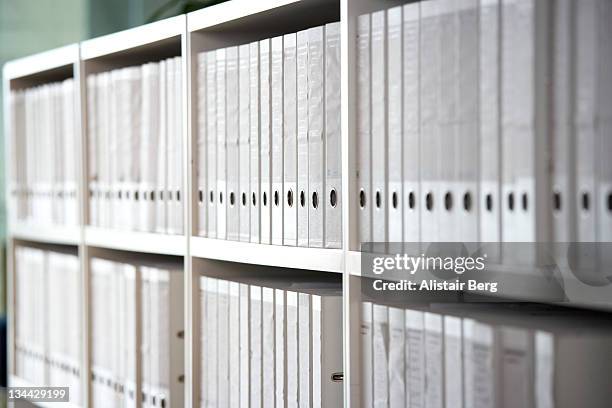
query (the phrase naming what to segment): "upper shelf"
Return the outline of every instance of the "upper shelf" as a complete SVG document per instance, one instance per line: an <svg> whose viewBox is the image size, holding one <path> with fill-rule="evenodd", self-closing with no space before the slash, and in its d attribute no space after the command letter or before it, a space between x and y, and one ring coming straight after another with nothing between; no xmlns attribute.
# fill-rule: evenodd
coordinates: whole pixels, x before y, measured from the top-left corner
<svg viewBox="0 0 612 408"><path fill-rule="evenodd" d="M9 225L9 235L14 238L22 240L49 244L72 245L77 246L80 242L80 235L81 231L79 226L44 226L21 222L16 222Z"/></svg>
<svg viewBox="0 0 612 408"><path fill-rule="evenodd" d="M79 61L79 44L72 44L11 61L6 63L3 68L3 73L4 79L8 82L11 89L17 89L34 86L39 84L57 81L73 77L74 73L74 64Z"/></svg>
<svg viewBox="0 0 612 408"><path fill-rule="evenodd" d="M223 240L199 237L191 237L190 250L192 256L200 258L277 267L318 271L343 273L344 269L344 255L343 250L339 249L312 248L289 246L282 246Z"/></svg>
<svg viewBox="0 0 612 408"><path fill-rule="evenodd" d="M184 256L186 252L187 243L184 235L173 235L153 233L112 230L87 226L85 229L85 244L92 247L154 254L167 255Z"/></svg>

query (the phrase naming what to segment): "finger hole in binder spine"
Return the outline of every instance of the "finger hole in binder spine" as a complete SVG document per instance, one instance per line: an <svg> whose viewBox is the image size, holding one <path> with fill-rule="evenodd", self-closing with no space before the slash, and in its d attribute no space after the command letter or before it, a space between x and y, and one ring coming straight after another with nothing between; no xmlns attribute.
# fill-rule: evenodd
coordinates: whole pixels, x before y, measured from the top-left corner
<svg viewBox="0 0 612 408"><path fill-rule="evenodd" d="M332 189L330 192L330 203L331 207L335 208L337 204L337 193L335 189ZM395 197L394 199L395 201L394 208L397 204L397 200L396 193L394 193Z"/></svg>
<svg viewBox="0 0 612 408"><path fill-rule="evenodd" d="M234 206L235 202L235 195L233 191L231 193L230 191L229 200L231 201L229 201L231 206Z"/></svg>
<svg viewBox="0 0 612 408"><path fill-rule="evenodd" d="M377 191L375 195L375 203L377 208L380 208L381 206L381 195L380 191Z"/></svg>
<svg viewBox="0 0 612 408"><path fill-rule="evenodd" d="M553 207L555 211L560 211L562 203L561 202L561 193L557 191L555 191L553 195Z"/></svg>
<svg viewBox="0 0 612 408"><path fill-rule="evenodd" d="M246 206L247 199L246 197L246 193L244 192L242 192L241 199L242 205L243 207Z"/></svg>
<svg viewBox="0 0 612 408"><path fill-rule="evenodd" d="M528 197L527 193L523 193L522 196L522 200L521 198L522 204L522 209L525 211L529 210L528 209Z"/></svg>
<svg viewBox="0 0 612 408"><path fill-rule="evenodd" d="M219 203L221 203L222 205L223 201L223 194L221 191L219 194Z"/></svg>
<svg viewBox="0 0 612 408"><path fill-rule="evenodd" d="M304 191L301 191L300 194L300 206L303 207L307 204L306 203L305 195Z"/></svg>
<svg viewBox="0 0 612 408"><path fill-rule="evenodd" d="M210 190L209 195L209 199L210 203L213 203L214 201L214 191L212 190Z"/></svg>
<svg viewBox="0 0 612 408"><path fill-rule="evenodd" d="M508 196L508 207L510 211L513 211L514 209L514 197L513 193L509 193Z"/></svg>
<svg viewBox="0 0 612 408"><path fill-rule="evenodd" d="M280 192L276 191L274 193L274 205L277 206L279 205L279 193Z"/></svg>
<svg viewBox="0 0 612 408"><path fill-rule="evenodd" d="M425 201L426 208L428 211L432 211L433 209L433 194L430 192L426 194Z"/></svg>
<svg viewBox="0 0 612 408"><path fill-rule="evenodd" d="M397 210L398 202L397 192L393 192L392 195L392 207Z"/></svg>
<svg viewBox="0 0 612 408"><path fill-rule="evenodd" d="M262 197L264 207L267 206L267 195L265 191L263 194L263 199Z"/></svg>
<svg viewBox="0 0 612 408"><path fill-rule="evenodd" d="M255 206L256 206L256 194L254 193L252 193L252 205Z"/></svg>
<svg viewBox="0 0 612 408"><path fill-rule="evenodd" d="M453 203L452 195L450 192L446 192L444 199L444 205L446 210L449 211L452 209Z"/></svg>
<svg viewBox="0 0 612 408"><path fill-rule="evenodd" d="M590 198L588 192L583 192L582 195L582 207L583 211L589 211L590 205Z"/></svg>
<svg viewBox="0 0 612 408"><path fill-rule="evenodd" d="M293 205L293 191L291 190L290 189L287 193L287 203L289 207L292 207Z"/></svg>
<svg viewBox="0 0 612 408"><path fill-rule="evenodd" d="M471 211L472 205L472 199L471 194L469 191L464 194L463 201L464 210L468 212Z"/></svg>
<svg viewBox="0 0 612 408"><path fill-rule="evenodd" d="M360 206L362 209L365 208L366 202L366 195L363 189L361 189L359 193L359 202Z"/></svg>
<svg viewBox="0 0 612 408"><path fill-rule="evenodd" d="M489 193L488 193L485 198L485 206L487 210L487 211L491 212L493 208L493 199L491 194Z"/></svg>
<svg viewBox="0 0 612 408"><path fill-rule="evenodd" d="M609 192L607 196L607 208L609 212L612 212L612 192Z"/></svg>
<svg viewBox="0 0 612 408"><path fill-rule="evenodd" d="M317 192L313 192L312 197L312 205L314 209L318 208L318 196Z"/></svg>
<svg viewBox="0 0 612 408"><path fill-rule="evenodd" d="M414 209L415 207L415 196L414 192L411 191L408 196L408 205L410 209Z"/></svg>
<svg viewBox="0 0 612 408"><path fill-rule="evenodd" d="M200 204L201 203L203 202L203 194L202 190L199 190L198 195Z"/></svg>

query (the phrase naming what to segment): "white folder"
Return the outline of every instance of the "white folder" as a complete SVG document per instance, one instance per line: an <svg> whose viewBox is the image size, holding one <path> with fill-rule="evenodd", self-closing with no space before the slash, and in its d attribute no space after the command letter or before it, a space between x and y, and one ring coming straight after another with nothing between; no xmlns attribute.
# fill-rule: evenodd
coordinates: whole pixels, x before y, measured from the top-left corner
<svg viewBox="0 0 612 408"><path fill-rule="evenodd" d="M258 286L250 286L250 295L251 299L250 314L251 323L250 328L250 345L250 374L251 378L250 385L250 407L262 407L262 353L263 349L262 326L262 288Z"/></svg>
<svg viewBox="0 0 612 408"><path fill-rule="evenodd" d="M443 333L443 320L441 315L425 312L424 317L425 339L425 402L427 407L431 407L442 408L444 404L444 361L443 346L444 342Z"/></svg>
<svg viewBox="0 0 612 408"><path fill-rule="evenodd" d="M229 282L229 354L229 364L228 368L229 372L228 384L229 392L229 406L234 407L238 407L240 403L240 398L242 391L240 388L240 375L241 351L240 347L241 341L240 300L240 284L237 282Z"/></svg>
<svg viewBox="0 0 612 408"><path fill-rule="evenodd" d="M209 369L208 364L208 349L210 341L210 335L208 329L208 325L207 282L208 282L207 277L201 276L199 278L199 308L200 340L199 344L200 350L200 354L199 365L200 363L199 374L200 381L199 388L199 395L200 405L205 408L208 408L208 373Z"/></svg>
<svg viewBox="0 0 612 408"><path fill-rule="evenodd" d="M279 36L271 39L271 134L271 145L272 153L271 166L272 194L270 202L272 208L271 217L271 243L277 245L283 245L283 200L283 175L284 171L283 162L283 109L284 105L283 100L283 37Z"/></svg>
<svg viewBox="0 0 612 408"><path fill-rule="evenodd" d="M226 49L218 49L216 53L217 58L216 79L216 109L217 153L216 157L217 169L216 173L217 197L216 213L217 215L216 230L218 239L227 239L227 187L226 126L226 94L227 90L226 83Z"/></svg>
<svg viewBox="0 0 612 408"><path fill-rule="evenodd" d="M125 195L127 212L126 213L126 224L130 230L138 230L139 204L139 198L137 193L141 179L140 156L141 133L142 119L141 115L142 107L142 83L141 76L142 72L141 67L132 67L125 72L128 74L127 92L131 95L130 100L128 117L129 129L129 137L126 152L126 176Z"/></svg>
<svg viewBox="0 0 612 408"><path fill-rule="evenodd" d="M272 128L271 115L271 56L270 51L271 43L269 39L259 41L260 70L259 73L260 79L259 98L260 126L260 192L259 201L261 210L260 229L260 239L261 243L270 244L272 235L272 150L271 130Z"/></svg>
<svg viewBox="0 0 612 408"><path fill-rule="evenodd" d="M403 236L403 199L404 195L402 186L403 165L407 166L413 164L403 161L402 127L403 69L402 39L403 35L402 26L403 22L402 7L398 6L387 10L387 25L385 34L387 45L387 93L388 97L387 114L387 132L388 138L387 151L388 185L386 201L388 214L387 220L388 242L402 242Z"/></svg>
<svg viewBox="0 0 612 408"><path fill-rule="evenodd" d="M534 407L533 385L534 377L533 365L534 361L534 353L533 334L524 329L508 327L502 327L500 330L500 355L501 395L502 400L506 406L527 407Z"/></svg>
<svg viewBox="0 0 612 408"><path fill-rule="evenodd" d="M296 408L300 406L299 401L299 373L300 369L299 362L298 335L298 292L286 291L286 347L285 351L286 365L286 396L288 408Z"/></svg>
<svg viewBox="0 0 612 408"><path fill-rule="evenodd" d="M535 378L534 391L535 406L539 408L551 408L555 406L555 395L554 391L555 375L555 339L553 334L538 329L534 334L534 353L535 361L534 374Z"/></svg>
<svg viewBox="0 0 612 408"><path fill-rule="evenodd" d="M463 326L462 330L463 336L464 362L463 366L464 390L464 402L466 407L481 404L484 406L496 406L495 390L496 384L496 378L494 362L495 350L495 335L493 327L476 321L472 319L466 318L463 321Z"/></svg>
<svg viewBox="0 0 612 408"><path fill-rule="evenodd" d="M207 184L208 179L207 170L207 146L208 148L207 131L208 126L207 119L207 72L208 68L207 59L208 53L201 53L197 55L197 83L196 87L197 91L196 95L197 113L197 139L196 162L197 191L196 198L198 204L197 209L197 235L202 236L207 236L207 217L208 197Z"/></svg>
<svg viewBox="0 0 612 408"><path fill-rule="evenodd" d="M598 203L596 207L598 215L598 242L612 242L612 165L608 158L612 149L612 106L612 86L608 76L612 69L612 46L609 40L612 36L612 29L609 22L612 17L612 7L610 3L602 0L599 4L599 20L598 25L600 32L599 42L600 48L599 71L598 81L600 88L598 105L599 109L600 124L599 139L600 144L599 155L596 159L599 163L599 182ZM609 268L612 263L612 254L608 251L604 251L602 267Z"/></svg>
<svg viewBox="0 0 612 408"><path fill-rule="evenodd" d="M261 239L261 214L262 208L260 192L261 174L260 145L260 74L259 55L260 51L259 42L254 42L250 44L249 65L249 131L250 171L249 175L250 183L249 193L246 200L250 202L250 238L250 242L259 243Z"/></svg>
<svg viewBox="0 0 612 408"><path fill-rule="evenodd" d="M324 202L323 198L324 186L324 155L325 149L324 124L324 27L315 27L308 30L308 135L309 185L308 190L310 195L308 199L309 211L308 217L309 227L309 247L323 247L324 231Z"/></svg>
<svg viewBox="0 0 612 408"><path fill-rule="evenodd" d="M389 406L389 378L388 374L389 354L389 330L388 307L383 305L373 304L373 314L372 325L373 333L372 337L373 355L372 373L373 379L373 407L380 408Z"/></svg>
<svg viewBox="0 0 612 408"><path fill-rule="evenodd" d="M283 86L282 90L283 96L283 193L282 197L283 213L283 245L293 246L297 245L297 120L297 94L296 33L283 35Z"/></svg>
<svg viewBox="0 0 612 408"><path fill-rule="evenodd" d="M370 74L371 70L370 45L370 13L358 17L358 40L357 67L358 73L357 96L357 132L358 136L357 151L357 162L358 170L357 174L359 195L359 216L358 223L360 244L372 241L372 212L373 204L371 191L372 187L371 176L371 157L372 153L371 146L371 81Z"/></svg>
<svg viewBox="0 0 612 408"><path fill-rule="evenodd" d="M444 316L444 394L446 397L445 407L450 408L456 407L459 408L463 407L463 355L462 332L462 322L461 318L450 316Z"/></svg>
<svg viewBox="0 0 612 408"><path fill-rule="evenodd" d="M480 205L480 242L486 242L497 243L501 242L501 207L506 204L502 200L500 188L500 171L501 149L499 128L500 90L499 86L500 66L500 51L499 47L500 29L500 0L481 0L480 9L480 89L480 161L480 192L478 201ZM489 256L496 256L492 252Z"/></svg>
<svg viewBox="0 0 612 408"><path fill-rule="evenodd" d="M166 229L166 233L173 234L177 233L176 216L176 200L177 184L178 180L176 160L177 156L177 151L180 147L176 142L176 123L177 119L176 114L176 95L174 91L176 78L175 58L171 58L166 61L166 77L167 119L166 128L167 132L166 149L167 182L165 195L167 210Z"/></svg>
<svg viewBox="0 0 612 408"><path fill-rule="evenodd" d="M181 57L175 57L175 82L174 90L176 103L175 106L175 119L174 136L173 140L177 144L175 165L176 169L175 208L175 234L182 234L184 230L184 221L185 211L183 205L185 195L183 183L184 176L183 169L183 114L182 115L184 102L182 80L182 66L183 62Z"/></svg>
<svg viewBox="0 0 612 408"><path fill-rule="evenodd" d="M421 207L421 241L425 243L438 241L439 219L438 215L443 206L438 203L441 199L438 189L440 173L438 160L439 134L439 108L438 97L440 85L441 54L440 39L440 24L439 20L440 8L440 1L420 2L421 19L420 52L421 67L429 67L420 73L420 154L421 182L421 196L417 202Z"/></svg>
<svg viewBox="0 0 612 408"><path fill-rule="evenodd" d="M308 150L308 77L308 30L304 30L297 33L297 55L296 59L297 71L297 178L296 193L294 199L297 210L297 245L307 247L309 243L308 238L309 189L308 188L309 175Z"/></svg>
<svg viewBox="0 0 612 408"><path fill-rule="evenodd" d="M217 336L218 340L217 351L217 402L218 406L229 406L229 399L230 391L235 392L229 389L229 366L230 354L229 343L230 339L229 328L229 282L220 278L217 282L217 306L218 310L217 325Z"/></svg>
<svg viewBox="0 0 612 408"><path fill-rule="evenodd" d="M420 182L421 177L420 154L420 89L420 60L421 56L420 45L420 3L411 3L403 7L403 128L403 241L407 243L421 242L421 216L422 206Z"/></svg>
<svg viewBox="0 0 612 408"><path fill-rule="evenodd" d="M325 218L324 239L326 248L342 248L342 180L341 127L341 70L340 63L341 57L340 22L325 25L325 119L325 132L326 136L325 147L325 197L321 197L325 206Z"/></svg>
<svg viewBox="0 0 612 408"><path fill-rule="evenodd" d="M238 47L233 46L226 49L226 112L225 120L226 122L226 163L227 191L226 218L227 240L239 240L240 224L239 189L240 176L239 171L240 167L239 148L239 93Z"/></svg>
<svg viewBox="0 0 612 408"><path fill-rule="evenodd" d="M238 144L239 148L239 186L236 200L240 210L239 221L240 219L239 234L240 241L249 242L251 232L250 221L251 204L249 195L251 184L250 175L251 165L250 160L251 158L249 141L250 137L250 76L250 45L246 44L239 47L239 139Z"/></svg>
<svg viewBox="0 0 612 408"><path fill-rule="evenodd" d="M207 212L207 237L216 239L217 233L217 148L217 72L216 51L209 51L206 54L207 67L206 65L206 136L207 140L206 175L208 191L206 192Z"/></svg>
<svg viewBox="0 0 612 408"><path fill-rule="evenodd" d="M240 342L239 346L240 350L240 370L239 391L240 389L239 407L244 408L248 408L250 400L250 313L250 286L241 282L239 286L240 300Z"/></svg>
<svg viewBox="0 0 612 408"><path fill-rule="evenodd" d="M373 204L372 217L372 236L373 242L388 242L387 223L387 184L388 180L387 173L387 153L386 114L387 99L386 78L386 11L379 11L372 14L371 25L371 47L372 69L371 73L372 141L372 181L373 187L371 199Z"/></svg>
<svg viewBox="0 0 612 408"><path fill-rule="evenodd" d="M406 404L407 393L405 387L406 382L405 375L406 371L405 367L406 357L405 358L406 343L405 334L406 330L405 326L405 313L404 309L389 307L389 358L388 367L389 389L389 408L399 407L404 408Z"/></svg>
<svg viewBox="0 0 612 408"><path fill-rule="evenodd" d="M167 199L168 172L167 153L168 138L167 121L168 104L167 97L168 92L166 84L167 82L167 61L163 60L159 62L159 130L155 135L157 138L156 147L157 145L157 163L156 186L154 197L155 207L156 232L161 233L165 233L167 229L168 210Z"/></svg>
<svg viewBox="0 0 612 408"><path fill-rule="evenodd" d="M299 399L298 397L299 406L311 406L312 402L312 377L313 373L312 368L312 306L311 295L306 293L298 293L298 363L299 371L298 369Z"/></svg>
<svg viewBox="0 0 612 408"><path fill-rule="evenodd" d="M311 295L312 307L312 317L311 321L312 337L312 406L317 408L343 406L343 388L342 383L332 381L332 375L343 372L343 346L339 328L342 326L342 296L330 295Z"/></svg>
<svg viewBox="0 0 612 408"><path fill-rule="evenodd" d="M287 405L287 372L286 370L287 364L286 355L287 340L286 323L287 313L286 292L281 289L275 289L275 341L275 400L276 406L283 407Z"/></svg>
<svg viewBox="0 0 612 408"><path fill-rule="evenodd" d="M262 402L262 407L274 407L274 402L276 397L275 390L275 377L276 375L275 366L275 308L274 289L265 287L262 290Z"/></svg>
<svg viewBox="0 0 612 408"><path fill-rule="evenodd" d="M362 402L363 406L373 406L373 325L372 327L373 321L373 307L371 302L363 302L361 306L361 353L362 361L361 376Z"/></svg>
<svg viewBox="0 0 612 408"><path fill-rule="evenodd" d="M207 388L207 393L204 398L208 403L208 407L214 407L218 406L218 395L217 391L218 375L217 365L219 356L217 323L219 318L218 307L218 295L217 291L218 285L218 279L208 278L206 287L207 293L207 298L206 303L208 306L206 316L205 324L208 331L207 337L208 343L206 349L204 364L207 370L206 376L208 380Z"/></svg>

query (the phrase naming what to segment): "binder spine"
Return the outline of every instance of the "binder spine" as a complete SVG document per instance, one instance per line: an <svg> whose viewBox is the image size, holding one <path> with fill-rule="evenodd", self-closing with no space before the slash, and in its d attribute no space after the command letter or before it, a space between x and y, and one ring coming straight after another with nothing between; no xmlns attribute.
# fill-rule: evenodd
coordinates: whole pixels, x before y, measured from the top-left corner
<svg viewBox="0 0 612 408"><path fill-rule="evenodd" d="M288 34L283 37L284 48L283 55L283 86L282 90L283 96L283 189L284 193L282 197L283 213L283 229L282 240L284 245L293 246L297 245L297 148L297 91L296 34Z"/></svg>
<svg viewBox="0 0 612 408"><path fill-rule="evenodd" d="M205 194L205 200L207 203L207 226L208 228L206 236L210 238L216 238L217 232L217 162L217 81L217 63L215 51L208 51L206 55L207 64L206 69L206 136L207 140L206 159L206 176L208 189Z"/></svg>
<svg viewBox="0 0 612 408"><path fill-rule="evenodd" d="M260 191L261 223L261 243L270 244L272 235L272 151L271 128L271 70L270 39L260 41L260 88L259 92L260 98L260 143L261 153L260 157L261 177Z"/></svg>
<svg viewBox="0 0 612 408"><path fill-rule="evenodd" d="M309 175L309 158L308 151L309 147L308 132L308 65L309 61L308 56L308 30L297 32L297 58L296 62L297 66L297 180L296 195L295 199L297 208L297 245L307 247L309 244L309 222L308 218L309 208L309 191L308 187Z"/></svg>
<svg viewBox="0 0 612 408"><path fill-rule="evenodd" d="M258 41L250 44L249 65L249 126L250 172L249 176L251 184L250 187L250 194L247 198L250 202L250 242L259 243L261 239L261 217L262 207L260 186L262 182L261 173L262 169L261 167L260 148L261 150L260 135L260 61L259 57L260 49Z"/></svg>
<svg viewBox="0 0 612 408"><path fill-rule="evenodd" d="M226 51L226 118L226 172L227 182L226 192L227 196L226 201L226 230L228 240L239 240L239 236L241 220L240 219L239 179L240 175L239 152L239 74L238 47L228 47Z"/></svg>
<svg viewBox="0 0 612 408"><path fill-rule="evenodd" d="M600 88L599 99L600 135L599 140L600 146L598 159L600 166L598 201L598 241L603 242L612 242L612 165L608 157L609 152L612 152L612 110L612 87L608 72L612 72L612 44L610 40L612 36L612 29L608 23L612 17L612 4L603 0L600 4L599 17L599 43L601 48L598 73ZM612 263L612 254L605 252L603 266L608 268Z"/></svg>
<svg viewBox="0 0 612 408"><path fill-rule="evenodd" d="M325 248L342 248L342 174L341 135L341 109L340 104L341 98L340 35L340 23L330 23L325 26L325 75L324 79L325 93L325 132L326 136L325 147L325 189L326 193L324 198L325 208L324 221L325 219Z"/></svg>
<svg viewBox="0 0 612 408"><path fill-rule="evenodd" d="M240 219L239 237L240 241L246 242L250 242L251 222L250 183L251 158L250 151L250 87L250 45L246 44L239 47L239 153L238 157L239 177L239 194L237 194L237 201L240 208L239 221Z"/></svg>
<svg viewBox="0 0 612 408"><path fill-rule="evenodd" d="M283 98L283 36L272 38L271 43L271 136L272 158L271 165L272 177L271 216L271 243L275 245L283 245L283 223L284 219L283 208L283 180L284 166L283 158L284 154L283 149L283 109L284 105Z"/></svg>
<svg viewBox="0 0 612 408"><path fill-rule="evenodd" d="M197 219L198 221L197 234L201 236L206 236L208 227L207 208L208 203L207 198L207 146L208 148L207 131L208 126L207 119L207 100L206 96L207 88L207 78L208 62L206 53L200 53L197 57L197 136L197 149L196 153L197 173L197 192L196 199L198 204L197 209Z"/></svg>
<svg viewBox="0 0 612 408"><path fill-rule="evenodd" d="M308 189L310 196L308 200L309 212L308 217L309 247L323 247L324 231L324 200L322 196L324 189L324 154L325 150L324 123L324 74L323 70L324 58L324 27L316 27L308 30L308 139L309 180Z"/></svg>

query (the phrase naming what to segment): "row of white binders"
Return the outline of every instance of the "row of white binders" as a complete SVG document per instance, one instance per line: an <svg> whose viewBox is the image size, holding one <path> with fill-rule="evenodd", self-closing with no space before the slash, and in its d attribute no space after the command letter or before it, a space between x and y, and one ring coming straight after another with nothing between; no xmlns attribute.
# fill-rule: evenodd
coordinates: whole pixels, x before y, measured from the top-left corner
<svg viewBox="0 0 612 408"><path fill-rule="evenodd" d="M612 3L606 0L567 1L537 0L435 0L416 2L358 17L357 58L357 162L360 242L451 242L611 241L612 237L612 92Z"/></svg>
<svg viewBox="0 0 612 408"><path fill-rule="evenodd" d="M198 163L199 235L215 238L281 245L341 248L341 171L340 92L340 36L339 23L332 23L298 32L247 44L209 51L198 55L198 134L197 151Z"/></svg>
<svg viewBox="0 0 612 408"><path fill-rule="evenodd" d="M334 381L343 372L342 321L342 302L341 289L331 287L315 289L316 285L305 285L302 289L297 285L283 289L204 277L200 277L201 325L201 371L200 406L205 407L237 407L241 406L260 407L274 406L281 407L341 407L343 403L343 387L341 381Z"/></svg>
<svg viewBox="0 0 612 408"><path fill-rule="evenodd" d="M10 94L10 118L6 119L11 123L10 150L11 163L9 189L11 212L18 220L40 224L77 225L79 221L77 186L77 167L78 135L75 118L75 91L73 78L62 81L24 89L12 90Z"/></svg>
<svg viewBox="0 0 612 408"><path fill-rule="evenodd" d="M70 401L77 404L81 401L81 363L82 359L81 316L81 278L79 260L75 254L50 251L18 245L15 249L15 350L10 352L15 358L15 374L20 378L35 386L68 387Z"/></svg>
<svg viewBox="0 0 612 408"><path fill-rule="evenodd" d="M112 70L89 75L87 79L87 128L90 225L107 228L176 234L183 233L183 166L182 107L183 103L182 80L182 61L180 56L166 60Z"/></svg>
<svg viewBox="0 0 612 408"><path fill-rule="evenodd" d="M183 407L184 391L182 382L184 373L183 284L182 268L179 264L167 263L148 264L144 263L125 263L96 258L91 261L91 285L92 371L91 375L92 403L94 407L136 407L137 398L136 391L136 353L140 353L141 407Z"/></svg>
<svg viewBox="0 0 612 408"><path fill-rule="evenodd" d="M508 305L477 304L467 305L448 304L430 308L413 307L406 309L367 302L363 302L361 331L362 393L362 406L381 408L426 407L430 408L513 407L561 408L587 405L591 407L607 407L612 393L608 373L612 355L612 335L609 318L588 317L584 312L535 310Z"/></svg>

